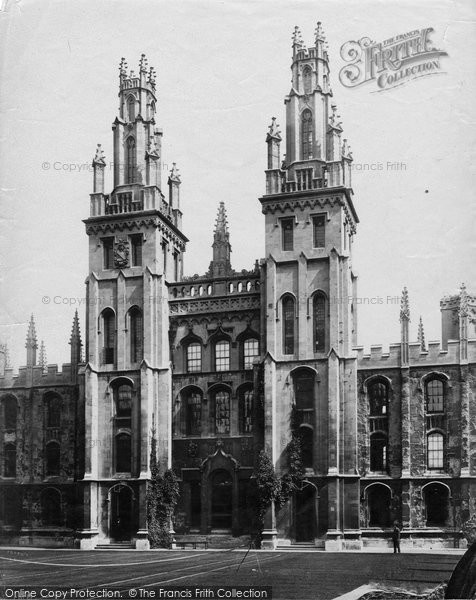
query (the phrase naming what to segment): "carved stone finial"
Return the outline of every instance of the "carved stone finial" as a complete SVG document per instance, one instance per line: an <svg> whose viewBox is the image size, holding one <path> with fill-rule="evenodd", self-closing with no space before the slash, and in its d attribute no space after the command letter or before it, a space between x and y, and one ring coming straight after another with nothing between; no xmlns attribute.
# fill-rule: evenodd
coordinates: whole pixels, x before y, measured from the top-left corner
<svg viewBox="0 0 476 600"><path fill-rule="evenodd" d="M148 62L145 54L141 54L139 65L140 72L147 72L148 68Z"/></svg>
<svg viewBox="0 0 476 600"><path fill-rule="evenodd" d="M317 26L315 30L315 40L316 44L319 42L325 42L326 40L325 34L322 28L322 23L318 20L317 25Z"/></svg>
<svg viewBox="0 0 476 600"><path fill-rule="evenodd" d="M279 126L276 122L276 118L272 116L272 121L268 128L269 129L267 137L267 141L268 141L272 138L281 141L281 131L279 130Z"/></svg>
<svg viewBox="0 0 476 600"><path fill-rule="evenodd" d="M303 47L304 45L300 28L297 26L295 26L292 39L293 43L293 46L295 46L299 48Z"/></svg>
<svg viewBox="0 0 476 600"><path fill-rule="evenodd" d="M426 351L426 346L424 329L423 324L422 317L420 316L418 328L418 342L420 343L420 347L422 351Z"/></svg>
<svg viewBox="0 0 476 600"><path fill-rule="evenodd" d="M179 170L174 161L172 164L172 168L170 171L169 180L174 182L179 183L181 182Z"/></svg>
<svg viewBox="0 0 476 600"><path fill-rule="evenodd" d="M403 289L402 293L401 302L400 317L400 321L404 321L405 320L410 321L410 310L408 290L407 291L406 285Z"/></svg>
<svg viewBox="0 0 476 600"><path fill-rule="evenodd" d="M46 350L45 345L43 339L40 344L39 357L38 363L41 368L43 373L47 373L47 361Z"/></svg>
<svg viewBox="0 0 476 600"><path fill-rule="evenodd" d="M128 66L126 61L124 57L122 57L120 63L119 67L120 75L121 79L123 77L127 77L127 72Z"/></svg>

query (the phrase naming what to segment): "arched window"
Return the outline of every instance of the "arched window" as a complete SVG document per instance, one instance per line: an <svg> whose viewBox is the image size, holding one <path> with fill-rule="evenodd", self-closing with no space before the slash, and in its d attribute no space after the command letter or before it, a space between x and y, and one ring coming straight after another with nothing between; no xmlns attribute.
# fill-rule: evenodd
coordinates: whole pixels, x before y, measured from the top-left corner
<svg viewBox="0 0 476 600"><path fill-rule="evenodd" d="M247 370L253 368L254 361L259 357L259 344L257 339L253 338L247 338L243 343L243 368Z"/></svg>
<svg viewBox="0 0 476 600"><path fill-rule="evenodd" d="M190 391L182 398L185 403L185 415L186 419L185 424L185 431L186 435L197 436L201 434L201 421L202 401L202 397L201 393L194 391Z"/></svg>
<svg viewBox="0 0 476 600"><path fill-rule="evenodd" d="M303 76L302 74L303 82L303 89L305 94L310 94L312 91L312 71L310 67L306 66L303 71Z"/></svg>
<svg viewBox="0 0 476 600"><path fill-rule="evenodd" d="M42 492L41 499L42 524L45 526L62 526L62 521L61 498L59 491L51 488L50 487Z"/></svg>
<svg viewBox="0 0 476 600"><path fill-rule="evenodd" d="M60 445L56 442L49 442L46 446L46 476L60 476Z"/></svg>
<svg viewBox="0 0 476 600"><path fill-rule="evenodd" d="M428 469L433 469L442 470L444 467L444 441L443 434L437 432L433 432L427 435L427 463Z"/></svg>
<svg viewBox="0 0 476 600"><path fill-rule="evenodd" d="M282 300L283 323L283 354L294 354L295 334L295 307L294 298L291 296L287 296Z"/></svg>
<svg viewBox="0 0 476 600"><path fill-rule="evenodd" d="M298 432L300 441L301 449L302 463L305 468L313 468L313 452L314 440L313 429L312 427L303 425L299 428Z"/></svg>
<svg viewBox="0 0 476 600"><path fill-rule="evenodd" d="M325 351L326 343L326 300L324 294L319 292L314 295L313 302L314 339L314 352L321 352Z"/></svg>
<svg viewBox="0 0 476 600"><path fill-rule="evenodd" d="M228 371L230 368L230 342L227 340L219 340L215 345L215 371Z"/></svg>
<svg viewBox="0 0 476 600"><path fill-rule="evenodd" d="M126 144L126 179L125 183L133 183L135 179L136 161L136 146L134 137L128 137Z"/></svg>
<svg viewBox="0 0 476 600"><path fill-rule="evenodd" d="M135 103L136 105L135 99L133 96L129 96L128 100L127 101L127 110L128 118L129 122L134 122L135 120Z"/></svg>
<svg viewBox="0 0 476 600"><path fill-rule="evenodd" d="M391 514L390 510L391 500L391 493L388 487L381 485L371 485L366 491L368 514L368 527L378 527L383 528L391 526Z"/></svg>
<svg viewBox="0 0 476 600"><path fill-rule="evenodd" d="M130 348L131 362L139 362L143 356L143 327L142 312L136 307L132 307L129 312L130 324Z"/></svg>
<svg viewBox="0 0 476 600"><path fill-rule="evenodd" d="M131 473L131 435L126 432L120 432L115 437L115 460L116 472L121 473Z"/></svg>
<svg viewBox="0 0 476 600"><path fill-rule="evenodd" d="M314 409L314 399L315 375L313 371L309 369L300 369L295 371L293 376L295 403L297 409Z"/></svg>
<svg viewBox="0 0 476 600"><path fill-rule="evenodd" d="M122 384L116 387L116 399L115 397L116 405L116 419L129 419L129 421L131 417L132 405L132 387L128 384ZM129 426L131 425L126 425L122 424L122 426Z"/></svg>
<svg viewBox="0 0 476 600"><path fill-rule="evenodd" d="M429 527L442 527L446 526L449 514L449 491L447 487L438 483L432 483L424 487L424 497L426 516L426 525Z"/></svg>
<svg viewBox="0 0 476 600"><path fill-rule="evenodd" d="M5 430L10 431L16 431L17 413L17 403L14 397L8 397L3 400L4 420L4 426Z"/></svg>
<svg viewBox="0 0 476 600"><path fill-rule="evenodd" d="M387 470L387 436L382 432L375 432L370 437L370 470L374 472L382 472Z"/></svg>
<svg viewBox="0 0 476 600"><path fill-rule="evenodd" d="M202 369L202 347L200 343L195 341L188 344L186 348L186 366L187 372L200 372Z"/></svg>
<svg viewBox="0 0 476 600"><path fill-rule="evenodd" d="M426 409L426 413L435 413L444 412L444 384L442 380L434 378L427 381L425 385Z"/></svg>
<svg viewBox="0 0 476 600"><path fill-rule="evenodd" d="M313 152L313 129L312 114L309 109L305 109L302 114L301 119L302 145L302 160L306 160L312 158Z"/></svg>
<svg viewBox="0 0 476 600"><path fill-rule="evenodd" d="M388 412L388 388L386 384L380 381L372 382L368 387L368 394L369 400L370 416L386 416Z"/></svg>
<svg viewBox="0 0 476 600"><path fill-rule="evenodd" d="M214 410L215 432L217 434L230 434L230 393L226 390L219 390L214 395Z"/></svg>
<svg viewBox="0 0 476 600"><path fill-rule="evenodd" d="M240 434L247 434L252 433L253 429L253 389L251 388L240 389L239 398L239 428Z"/></svg>
<svg viewBox="0 0 476 600"><path fill-rule="evenodd" d="M16 476L16 445L13 443L7 443L4 447L4 477L12 477L12 478Z"/></svg>
<svg viewBox="0 0 476 600"><path fill-rule="evenodd" d="M115 315L112 309L105 309L102 314L103 326L103 364L114 364L115 360L115 338L116 334L115 319Z"/></svg>
<svg viewBox="0 0 476 600"><path fill-rule="evenodd" d="M47 409L47 413L46 424L47 428L60 428L61 424L61 412L62 404L61 399L57 396L52 396L47 399L46 405Z"/></svg>

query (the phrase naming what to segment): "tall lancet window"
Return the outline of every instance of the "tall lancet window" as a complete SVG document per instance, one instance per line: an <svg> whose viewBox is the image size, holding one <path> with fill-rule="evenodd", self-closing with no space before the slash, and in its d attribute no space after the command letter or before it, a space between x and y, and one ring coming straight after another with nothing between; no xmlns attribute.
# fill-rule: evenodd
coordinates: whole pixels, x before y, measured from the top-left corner
<svg viewBox="0 0 476 600"><path fill-rule="evenodd" d="M313 130L312 113L309 109L305 109L302 114L302 128L302 160L306 160L312 158L313 140Z"/></svg>
<svg viewBox="0 0 476 600"><path fill-rule="evenodd" d="M325 296L319 292L314 295L313 304L314 330L314 352L323 352L325 349L326 317L326 301Z"/></svg>
<svg viewBox="0 0 476 600"><path fill-rule="evenodd" d="M134 122L135 118L135 100L133 96L128 97L127 106L128 119L130 122Z"/></svg>
<svg viewBox="0 0 476 600"><path fill-rule="evenodd" d="M134 137L129 137L126 144L126 183L133 183L134 181L136 160L136 146Z"/></svg>
<svg viewBox="0 0 476 600"><path fill-rule="evenodd" d="M303 85L304 93L309 95L312 91L312 73L311 68L308 66L304 68L302 77L303 79Z"/></svg>
<svg viewBox="0 0 476 600"><path fill-rule="evenodd" d="M294 354L294 341L295 307L294 300L291 296L287 296L282 300L283 324L283 354Z"/></svg>

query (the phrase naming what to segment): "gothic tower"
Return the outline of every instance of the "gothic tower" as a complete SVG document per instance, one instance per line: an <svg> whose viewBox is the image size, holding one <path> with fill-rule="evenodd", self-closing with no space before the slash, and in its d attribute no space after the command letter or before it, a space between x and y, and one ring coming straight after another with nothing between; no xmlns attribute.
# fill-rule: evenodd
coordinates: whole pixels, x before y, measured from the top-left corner
<svg viewBox="0 0 476 600"><path fill-rule="evenodd" d="M85 221L89 242L89 274L86 281L87 292L85 392L85 429L86 433L84 489L85 527L81 544L85 548L93 547L99 542L126 541L140 548L148 547L145 507L146 483L150 475L150 442L153 429L157 439L159 465L166 469L171 463L171 375L168 324L168 284L181 278L183 253L187 239L181 231L181 212L179 202L180 178L175 163L168 179L169 194L167 200L161 188L161 130L156 127L156 96L155 73L142 54L137 75L132 71L128 75L125 60L120 63L119 88L119 113L113 124L114 187L110 194L104 194L104 178L107 162L99 144L93 161L94 187L90 204L90 217Z"/></svg>
<svg viewBox="0 0 476 600"><path fill-rule="evenodd" d="M277 543L306 542L332 550L359 546L359 480L357 472L356 417L356 355L351 351L356 339L355 293L357 280L352 271L352 245L358 219L353 203L350 177L352 157L334 104L329 79L329 64L324 34L318 22L313 46L306 48L297 27L293 35L292 86L286 99L286 156L282 162L280 156L281 133L274 117L267 136L268 160L266 175L266 193L260 200L265 217L266 265L265 315L267 352L265 359L265 450L272 458L278 473L284 474L290 467L289 445L296 437L300 443L304 474L301 489L294 492L287 507L277 515L269 512L265 526L264 545L275 547Z"/></svg>

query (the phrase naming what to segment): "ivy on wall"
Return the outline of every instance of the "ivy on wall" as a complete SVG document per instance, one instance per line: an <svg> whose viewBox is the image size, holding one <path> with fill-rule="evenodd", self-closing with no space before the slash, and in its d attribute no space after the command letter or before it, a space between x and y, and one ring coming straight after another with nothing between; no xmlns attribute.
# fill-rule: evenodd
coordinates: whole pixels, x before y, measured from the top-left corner
<svg viewBox="0 0 476 600"><path fill-rule="evenodd" d="M171 532L172 519L179 497L179 487L178 480L174 472L168 468L162 475L157 459L157 445L155 429L153 427L152 431L150 460L151 468L151 479L147 485L147 509L148 531L149 540L152 548L169 548L173 540Z"/></svg>

